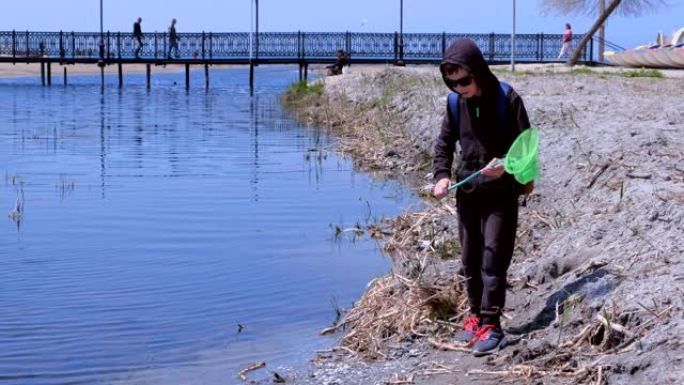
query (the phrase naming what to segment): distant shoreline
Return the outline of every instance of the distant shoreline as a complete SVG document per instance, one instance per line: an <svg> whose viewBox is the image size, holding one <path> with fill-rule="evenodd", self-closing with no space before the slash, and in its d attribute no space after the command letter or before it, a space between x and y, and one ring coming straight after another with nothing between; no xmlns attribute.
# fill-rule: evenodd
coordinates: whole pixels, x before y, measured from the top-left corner
<svg viewBox="0 0 684 385"><path fill-rule="evenodd" d="M0 78L36 77L40 80L41 72L39 63L29 63L17 62L16 64L8 63L0 63ZM69 77L74 76L95 75L100 73L100 69L95 63L91 64L83 64L85 63L63 65L54 63L51 69L53 82L59 82L63 75L63 68L66 67ZM157 65L155 64L151 66L152 76L161 73L180 73L184 71L184 64L179 64ZM132 74L144 74L146 71L146 64L142 63L123 64L123 70L124 76ZM240 68L248 68L250 65L240 64L233 64L225 65L210 65L210 71ZM109 65L105 67L105 75L118 75L118 69L116 65ZM194 71L202 69L203 65L191 65L190 70ZM286 64L273 64L274 67L289 66ZM314 72L318 68L314 66L310 69ZM292 65L292 68L296 69L296 65Z"/></svg>
<svg viewBox="0 0 684 385"><path fill-rule="evenodd" d="M40 78L41 72L39 63L0 63L0 78L30 77L34 76ZM85 64L63 65L56 64L52 66L52 75L53 81L63 76L63 68L67 68L67 76L86 75L100 74L100 68L95 64ZM179 64L174 64L165 66L152 66L152 73L169 73L180 72L183 70L183 66ZM124 75L129 74L134 74L145 73L146 69L145 64L125 64L123 68ZM105 66L105 74L109 75L113 74L117 74L117 66L113 65Z"/></svg>
<svg viewBox="0 0 684 385"><path fill-rule="evenodd" d="M40 63L27 63L17 62L16 64L8 63L0 63L0 78L31 77L41 77ZM100 67L96 64L85 64L81 63L77 64L60 65L55 63L51 68L53 81L63 76L63 68L67 68L68 76L91 75L95 75L100 73ZM178 73L184 71L184 64L169 64L167 65L152 65L151 68L152 75L159 73ZM131 74L140 74L146 72L146 64L142 63L123 64L123 70L124 76ZM105 75L116 75L118 70L116 65L109 65L105 67ZM230 68L248 67L245 65L224 65L218 66L213 64L210 68L214 70ZM191 65L191 71L200 69L203 66L197 65Z"/></svg>
<svg viewBox="0 0 684 385"><path fill-rule="evenodd" d="M33 77L41 78L40 63L23 63L19 62L15 64L9 63L0 63L0 78ZM63 67L67 68L68 76L94 75L99 74L100 70L97 64L79 64L61 65L55 63L52 67L52 74L53 82L58 82L63 75ZM562 64L517 64L519 73L530 71L550 74L571 72L573 69ZM395 66L388 64L355 64L348 68L349 72L365 72L372 73ZM184 64L170 64L166 65L153 65L151 70L153 75L157 73L178 73L184 71ZM140 74L146 72L146 65L142 63L133 63L123 65L124 76L131 74ZM605 66L587 67L597 72L614 73L638 70L633 68ZM658 69L665 77L674 78L684 78L684 70L670 69ZM248 65L212 65L210 70L219 70L229 68L235 68L248 67ZM106 75L116 75L118 71L116 65L109 65L104 68ZM496 71L509 71L510 65L493 65L492 68ZM310 71L325 71L324 66L311 66ZM434 65L426 64L408 67L437 67ZM191 71L201 69L201 65L191 65ZM586 68L579 66L575 68Z"/></svg>

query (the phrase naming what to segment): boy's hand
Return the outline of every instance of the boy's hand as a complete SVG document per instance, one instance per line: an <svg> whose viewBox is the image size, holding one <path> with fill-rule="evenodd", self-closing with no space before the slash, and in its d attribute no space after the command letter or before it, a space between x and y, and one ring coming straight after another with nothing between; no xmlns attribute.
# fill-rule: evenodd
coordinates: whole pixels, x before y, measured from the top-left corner
<svg viewBox="0 0 684 385"><path fill-rule="evenodd" d="M499 158L493 158L482 171L482 175L493 178L498 178L502 176L505 171L503 163Z"/></svg>
<svg viewBox="0 0 684 385"><path fill-rule="evenodd" d="M437 199L441 199L448 195L448 189L451 184L451 183L450 179L445 177L445 178L440 179L435 185L433 189L433 194Z"/></svg>

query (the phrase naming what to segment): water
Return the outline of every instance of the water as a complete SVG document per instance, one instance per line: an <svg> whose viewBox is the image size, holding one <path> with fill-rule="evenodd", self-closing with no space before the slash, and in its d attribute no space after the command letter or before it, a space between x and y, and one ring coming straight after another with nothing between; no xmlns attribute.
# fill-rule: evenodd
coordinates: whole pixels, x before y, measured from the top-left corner
<svg viewBox="0 0 684 385"><path fill-rule="evenodd" d="M350 161L330 152L335 140L315 128L298 125L280 108L277 97L297 76L292 67L259 67L254 97L249 95L246 69L213 70L209 92L198 85L187 92L182 87L183 73L155 75L151 91L145 90L144 75L127 75L125 89L117 90L115 77L108 77L105 93L101 96L98 76L71 77L69 86L40 87L36 78L0 79L0 168L5 180L0 186L0 319L0 384L238 384L237 372L254 361L266 361L269 368L303 365L316 350L334 344L334 339L317 336L318 331L330 325L336 316L331 301L347 308L357 299L370 279L387 271L390 265L370 239L335 238L335 226L346 227L399 213L416 200L403 186L353 171ZM14 220L4 215L12 211L23 193L23 216ZM203 72L192 73L193 85L203 84Z"/></svg>

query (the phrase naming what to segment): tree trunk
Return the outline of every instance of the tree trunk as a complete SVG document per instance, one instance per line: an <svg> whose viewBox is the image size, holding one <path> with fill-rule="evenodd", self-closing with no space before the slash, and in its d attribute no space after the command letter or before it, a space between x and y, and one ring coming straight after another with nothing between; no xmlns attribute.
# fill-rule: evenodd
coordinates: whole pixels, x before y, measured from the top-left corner
<svg viewBox="0 0 684 385"><path fill-rule="evenodd" d="M584 36L578 45L570 60L566 63L570 66L574 66L577 62L583 51L588 43L599 28L604 24L607 19L617 7L621 2L623 0L611 0L611 2L605 11L601 14L597 20L590 29Z"/></svg>
<svg viewBox="0 0 684 385"><path fill-rule="evenodd" d="M605 22L601 27L599 31L599 35L598 56L598 60L600 63L604 63L605 43L605 31L606 27ZM599 15L604 13L606 9L606 4L605 0L599 0Z"/></svg>

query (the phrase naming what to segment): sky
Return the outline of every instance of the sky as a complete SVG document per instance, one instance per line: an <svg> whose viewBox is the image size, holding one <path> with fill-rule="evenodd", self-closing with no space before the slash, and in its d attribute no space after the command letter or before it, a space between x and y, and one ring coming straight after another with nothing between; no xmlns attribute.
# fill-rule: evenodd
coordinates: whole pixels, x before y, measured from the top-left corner
<svg viewBox="0 0 684 385"><path fill-rule="evenodd" d="M260 14L260 30L266 32L290 32L300 30L306 32L393 32L399 30L400 0L260 0L259 4ZM171 18L178 18L177 31L182 32L248 32L251 27L250 13L254 0L104 0L104 29L112 31L130 31L134 20L139 16L143 18L143 32L165 31ZM404 0L404 32L511 33L513 0ZM2 9L0 30L65 31L99 31L99 1L95 0L5 0ZM667 0L669 5L637 18L612 16L607 25L606 40L627 48L654 41L658 30L670 36L674 30L684 27L684 0ZM516 12L517 16L516 29L518 33L562 33L564 22L572 23L575 34L586 31L594 21L589 17L580 15L562 16L541 14L540 0L517 0Z"/></svg>

